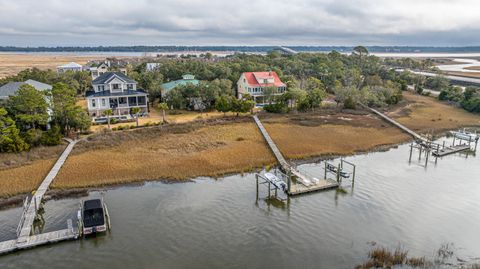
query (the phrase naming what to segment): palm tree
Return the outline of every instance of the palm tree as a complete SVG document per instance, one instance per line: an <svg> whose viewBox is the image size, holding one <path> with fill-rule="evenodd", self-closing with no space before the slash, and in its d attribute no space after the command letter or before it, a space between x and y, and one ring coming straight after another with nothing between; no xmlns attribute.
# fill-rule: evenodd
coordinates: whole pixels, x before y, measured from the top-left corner
<svg viewBox="0 0 480 269"><path fill-rule="evenodd" d="M110 116L114 114L113 113L112 109L108 109L104 111L104 115L107 116L108 127L110 130Z"/></svg>
<svg viewBox="0 0 480 269"><path fill-rule="evenodd" d="M167 103L159 103L157 107L158 109L162 110L163 122L163 123L167 123L167 122L165 118L165 111L168 110L168 106Z"/></svg>
<svg viewBox="0 0 480 269"><path fill-rule="evenodd" d="M138 129L139 123L139 114L141 110L139 107L133 107L131 110L131 112L134 116L135 114L136 122L136 126Z"/></svg>

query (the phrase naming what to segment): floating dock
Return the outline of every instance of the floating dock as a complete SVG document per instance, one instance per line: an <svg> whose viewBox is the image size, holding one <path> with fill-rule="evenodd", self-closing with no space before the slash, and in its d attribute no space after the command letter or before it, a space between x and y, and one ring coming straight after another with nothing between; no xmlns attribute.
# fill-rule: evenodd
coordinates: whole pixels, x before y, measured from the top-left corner
<svg viewBox="0 0 480 269"><path fill-rule="evenodd" d="M79 230L73 227L72 220L67 220L67 229L60 230L52 232L37 234L32 234L32 228L38 212L41 206L43 197L53 180L56 176L71 152L77 141L69 140L69 144L59 158L38 189L30 199L27 197L24 202L23 211L17 230L17 239L1 242L0 243L0 254L2 254L22 249L31 248L42 245L67 240L71 240L79 238L80 234Z"/></svg>
<svg viewBox="0 0 480 269"><path fill-rule="evenodd" d="M287 187L286 191L288 195L298 195L300 194L318 191L336 188L339 187L339 182L331 179L322 179L310 178L293 167L287 162L274 142L269 135L267 131L259 119L257 115L254 115L253 118L263 136L284 172L287 174Z"/></svg>

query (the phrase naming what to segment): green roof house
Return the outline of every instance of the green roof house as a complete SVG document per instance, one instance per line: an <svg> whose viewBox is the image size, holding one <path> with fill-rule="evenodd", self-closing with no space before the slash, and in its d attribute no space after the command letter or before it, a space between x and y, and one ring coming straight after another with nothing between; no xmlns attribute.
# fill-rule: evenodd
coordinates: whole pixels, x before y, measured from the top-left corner
<svg viewBox="0 0 480 269"><path fill-rule="evenodd" d="M182 76L182 79L169 82L162 84L162 87L164 91L164 95L165 94L176 87L179 86L190 84L197 85L201 82L200 81L195 79L195 76L190 74L186 74Z"/></svg>

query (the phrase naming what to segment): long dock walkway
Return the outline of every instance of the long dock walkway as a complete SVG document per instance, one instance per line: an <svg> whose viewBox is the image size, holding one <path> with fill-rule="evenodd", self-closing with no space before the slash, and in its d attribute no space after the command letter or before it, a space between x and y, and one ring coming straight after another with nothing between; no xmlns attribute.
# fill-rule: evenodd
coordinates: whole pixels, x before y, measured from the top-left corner
<svg viewBox="0 0 480 269"><path fill-rule="evenodd" d="M428 143L428 140L424 137L418 134L405 126L401 124L389 117L375 109L369 107L361 103L359 103L361 106L371 111L375 114L379 116L386 121L397 127L413 137L417 142L423 142Z"/></svg>
<svg viewBox="0 0 480 269"><path fill-rule="evenodd" d="M29 248L48 243L77 238L79 234L78 231L74 230L71 220L67 222L68 229L53 232L34 235L32 235L32 228L43 198L53 180L57 175L63 165L76 144L78 140L68 140L69 144L58 159L39 187L29 201L27 199L24 205L24 211L21 217L17 232L17 239L3 242L0 242L0 254L19 249Z"/></svg>
<svg viewBox="0 0 480 269"><path fill-rule="evenodd" d="M324 190L334 188L336 188L340 185L337 181L329 179L319 179L313 178L311 179L297 170L289 164L283 156L278 148L259 119L257 115L254 115L253 118L263 136L276 158L283 170L296 178L297 184L291 184L290 188L287 189L287 193L290 195L294 195L316 191Z"/></svg>

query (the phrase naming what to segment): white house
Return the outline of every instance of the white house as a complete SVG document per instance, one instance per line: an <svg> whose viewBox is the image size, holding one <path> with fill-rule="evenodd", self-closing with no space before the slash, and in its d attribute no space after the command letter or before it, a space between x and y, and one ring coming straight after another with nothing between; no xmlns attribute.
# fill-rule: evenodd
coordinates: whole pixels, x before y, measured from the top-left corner
<svg viewBox="0 0 480 269"><path fill-rule="evenodd" d="M160 65L160 63L146 63L146 71L153 71L159 67Z"/></svg>
<svg viewBox="0 0 480 269"><path fill-rule="evenodd" d="M99 117L103 116L104 111L108 109L112 109L114 115L119 116L132 114L131 109L135 107L141 108L141 114L144 115L148 114L148 94L142 90L137 89L137 83L122 72L106 72L92 81L93 91L87 92L86 96L89 115L93 117Z"/></svg>
<svg viewBox="0 0 480 269"><path fill-rule="evenodd" d="M92 78L93 79L95 79L107 72L108 72L108 68L109 68L107 64L105 63L101 63L99 66L95 67L90 67L89 71L91 72Z"/></svg>
<svg viewBox="0 0 480 269"><path fill-rule="evenodd" d="M83 70L83 66L79 64L74 62L70 62L70 63L63 65L57 67L57 72L59 73L63 73L69 71L75 71L73 72L81 71Z"/></svg>
<svg viewBox="0 0 480 269"><path fill-rule="evenodd" d="M269 72L244 72L240 77L237 83L237 88L238 98L242 98L244 94L248 94L253 97L255 102L260 105L267 103L266 99L265 101L264 89L268 87L275 87L276 89L272 95L282 95L286 90L286 85L281 81L276 72L271 71Z"/></svg>

